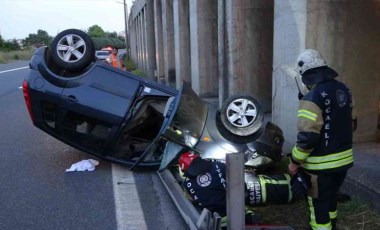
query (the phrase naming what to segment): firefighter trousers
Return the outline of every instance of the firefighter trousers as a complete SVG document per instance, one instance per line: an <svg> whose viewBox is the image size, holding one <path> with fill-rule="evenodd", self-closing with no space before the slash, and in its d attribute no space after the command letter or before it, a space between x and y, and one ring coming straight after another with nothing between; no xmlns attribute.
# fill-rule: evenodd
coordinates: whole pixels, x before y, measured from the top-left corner
<svg viewBox="0 0 380 230"><path fill-rule="evenodd" d="M336 195L339 189L343 183L347 173L347 169L342 171L325 173L318 174L315 181L312 180L312 190L317 191L311 196L307 196L310 212L310 225L313 230L332 230L336 229L337 209L337 200Z"/></svg>

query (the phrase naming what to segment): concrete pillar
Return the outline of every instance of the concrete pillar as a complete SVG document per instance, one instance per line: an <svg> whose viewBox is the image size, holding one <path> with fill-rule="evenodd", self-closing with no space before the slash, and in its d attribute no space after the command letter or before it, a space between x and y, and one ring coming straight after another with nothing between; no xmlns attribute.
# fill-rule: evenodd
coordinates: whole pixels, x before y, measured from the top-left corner
<svg viewBox="0 0 380 230"><path fill-rule="evenodd" d="M154 2L152 1L147 1L145 9L145 14L146 36L146 58L147 68L146 72L147 76L148 77L153 80L156 68L156 64L155 53L156 52L155 45L155 37L154 32L155 34L154 21Z"/></svg>
<svg viewBox="0 0 380 230"><path fill-rule="evenodd" d="M156 57L155 55L156 61L156 73L157 81L161 83L165 83L165 78L164 59L163 38L162 16L162 13L161 0L154 0L154 13L155 33L155 41Z"/></svg>
<svg viewBox="0 0 380 230"><path fill-rule="evenodd" d="M272 92L272 72L273 44L273 16L274 0L226 0L226 18L227 40L227 49L228 61L227 65L229 94L246 93L255 96L262 104L265 111L271 111Z"/></svg>
<svg viewBox="0 0 380 230"><path fill-rule="evenodd" d="M130 20L129 23L130 23L129 32L128 37L129 35L129 42L130 48L129 46L130 50L129 57L133 60L135 60L135 29L134 31L135 24L133 20Z"/></svg>
<svg viewBox="0 0 380 230"><path fill-rule="evenodd" d="M133 47L135 43L134 42L134 23L132 19L130 17L129 22L129 31L128 35L129 47L128 57L132 60L134 60L134 51Z"/></svg>
<svg viewBox="0 0 380 230"><path fill-rule="evenodd" d="M217 0L193 0L189 2L190 6L190 38L191 60L191 77L192 87L197 94L202 97L213 97L218 95L218 49L217 13Z"/></svg>
<svg viewBox="0 0 380 230"><path fill-rule="evenodd" d="M136 64L138 68L141 68L142 58L141 39L142 41L141 36L141 13L139 13L139 15L137 17L137 49L138 55L137 62Z"/></svg>
<svg viewBox="0 0 380 230"><path fill-rule="evenodd" d="M296 126L298 103L297 95L298 91L295 83L295 79L285 73L285 67L293 67L296 59L301 50L305 49L306 29L307 7L307 2L300 0L276 0L274 9L274 38L273 49L274 53L273 58L273 83L272 96L273 100L272 109L272 121L276 124L280 126L284 133L285 141L284 150L288 152L296 141L296 135L297 131Z"/></svg>
<svg viewBox="0 0 380 230"><path fill-rule="evenodd" d="M380 1L323 1L319 2L309 1L307 9L306 47L313 47L321 52L329 65L339 73L338 79L346 83L351 89L357 103L358 119L359 125L357 130L354 135L356 141L373 141L377 139L379 109L380 93L380 22Z"/></svg>
<svg viewBox="0 0 380 230"><path fill-rule="evenodd" d="M218 66L219 88L219 107L221 107L223 102L227 99L229 94L228 89L227 64L227 55L226 51L227 47L226 28L226 0L220 0L222 1L218 1Z"/></svg>
<svg viewBox="0 0 380 230"><path fill-rule="evenodd" d="M140 69L141 69L145 72L146 67L145 69L146 58L145 53L146 55L145 46L145 26L144 21L145 23L144 16L144 9L142 9L140 13L139 20L140 18L140 42L141 56Z"/></svg>
<svg viewBox="0 0 380 230"><path fill-rule="evenodd" d="M146 47L146 33L145 16L145 7L144 7L141 12L141 18L140 16L141 24L141 39L142 59L141 68L145 73L147 69L146 66L146 56L147 58L146 52L147 54Z"/></svg>
<svg viewBox="0 0 380 230"><path fill-rule="evenodd" d="M338 80L345 82L352 90L357 106L359 124L358 129L354 134L354 141L376 141L378 113L379 114L380 77L379 73L380 69L380 42L380 16L377 11L380 6L379 1L325 1L275 0L274 46L273 77L273 109L272 120L281 127L285 136L285 151L289 151L296 140L296 112L298 107L297 90L294 78L286 74L286 67L294 66L296 58L303 49L310 48L319 50L326 60L329 66L336 70L339 74Z"/></svg>
<svg viewBox="0 0 380 230"><path fill-rule="evenodd" d="M176 84L176 88L179 89L183 80L191 84L191 73L190 50L190 42L189 19L189 2L181 0L174 0L173 3L174 32L175 54L175 68Z"/></svg>
<svg viewBox="0 0 380 230"><path fill-rule="evenodd" d="M175 87L175 66L174 43L174 34L173 11L173 0L161 0L162 12L163 35L164 54L165 67L165 78L167 86Z"/></svg>
<svg viewBox="0 0 380 230"><path fill-rule="evenodd" d="M143 40L144 42L143 33L144 33L143 26L143 14L144 13L140 12L138 17L139 23L139 42L138 40L139 46L139 61L138 65L139 69L144 69L144 49Z"/></svg>

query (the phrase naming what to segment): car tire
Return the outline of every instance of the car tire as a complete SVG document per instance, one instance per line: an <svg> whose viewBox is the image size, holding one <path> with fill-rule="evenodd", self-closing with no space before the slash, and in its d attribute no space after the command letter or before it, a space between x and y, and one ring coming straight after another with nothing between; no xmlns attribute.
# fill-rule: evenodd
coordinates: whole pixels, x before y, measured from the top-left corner
<svg viewBox="0 0 380 230"><path fill-rule="evenodd" d="M95 48L93 42L89 36L84 32L80 30L74 29L69 29L61 32L54 38L51 44L51 51L50 53L52 58L58 67L71 71L80 71L88 67L90 63L95 60Z"/></svg>
<svg viewBox="0 0 380 230"><path fill-rule="evenodd" d="M230 97L223 103L218 115L220 131L221 131L222 135L227 136L227 139L233 139L239 142L246 142L253 141L252 138L256 136L255 134L259 131L262 125L263 121L263 114L262 107L258 100L253 97L249 95L243 94L235 95Z"/></svg>

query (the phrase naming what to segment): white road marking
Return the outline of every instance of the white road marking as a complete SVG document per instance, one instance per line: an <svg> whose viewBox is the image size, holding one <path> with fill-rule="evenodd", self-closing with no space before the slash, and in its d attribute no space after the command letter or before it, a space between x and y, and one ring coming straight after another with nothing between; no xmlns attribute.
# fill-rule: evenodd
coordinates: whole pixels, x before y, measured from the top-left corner
<svg viewBox="0 0 380 230"><path fill-rule="evenodd" d="M8 70L2 71L0 71L0 74L8 72L16 71L19 70L29 68L29 66L24 66L26 67L22 67Z"/></svg>
<svg viewBox="0 0 380 230"><path fill-rule="evenodd" d="M114 195L116 211L117 230L146 230L147 228L136 187L133 175L133 172L125 168L115 164L112 164L112 174Z"/></svg>

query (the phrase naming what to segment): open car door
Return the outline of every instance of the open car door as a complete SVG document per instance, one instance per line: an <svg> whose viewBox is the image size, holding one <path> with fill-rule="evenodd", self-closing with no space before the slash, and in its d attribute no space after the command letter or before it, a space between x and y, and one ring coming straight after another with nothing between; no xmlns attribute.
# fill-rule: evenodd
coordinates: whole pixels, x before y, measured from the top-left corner
<svg viewBox="0 0 380 230"><path fill-rule="evenodd" d="M160 170L164 169L168 166L183 153L184 149L192 149L199 142L206 124L208 109L206 103L194 92L189 84L185 82L183 82L179 95L174 103L174 106L168 115L168 125L162 131L161 136L167 140L160 167Z"/></svg>

